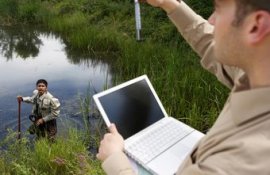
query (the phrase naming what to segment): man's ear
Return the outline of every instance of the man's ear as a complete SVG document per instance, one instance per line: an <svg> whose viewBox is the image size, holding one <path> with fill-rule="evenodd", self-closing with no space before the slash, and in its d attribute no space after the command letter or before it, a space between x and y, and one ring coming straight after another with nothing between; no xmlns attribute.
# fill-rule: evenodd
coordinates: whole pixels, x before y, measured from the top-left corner
<svg viewBox="0 0 270 175"><path fill-rule="evenodd" d="M257 11L252 13L248 21L249 22L248 27L248 39L250 44L256 44L260 42L268 35L270 35L270 13L269 13L265 11Z"/></svg>

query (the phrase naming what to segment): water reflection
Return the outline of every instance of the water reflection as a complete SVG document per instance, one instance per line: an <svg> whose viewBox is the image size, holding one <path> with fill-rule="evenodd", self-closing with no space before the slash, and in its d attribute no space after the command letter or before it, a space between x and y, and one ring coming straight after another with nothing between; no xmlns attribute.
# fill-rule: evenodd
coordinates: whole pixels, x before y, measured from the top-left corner
<svg viewBox="0 0 270 175"><path fill-rule="evenodd" d="M21 28L20 32L14 28L10 28L5 30L0 30L0 38L1 42L0 44L1 50L1 54L9 60L13 58L15 53L20 57L24 59L31 57L34 57L38 56L40 45L41 47L42 43L41 39L39 39L38 34L39 36L38 32L34 31L29 32L29 29L26 30L26 28Z"/></svg>
<svg viewBox="0 0 270 175"><path fill-rule="evenodd" d="M13 28L2 28L0 31L1 35L0 42L0 113L0 139L4 136L6 127L16 129L17 125L17 106L16 95L28 96L32 94L37 79L43 78L48 80L49 84L48 88L51 93L59 99L62 105L61 112L61 118L69 118L76 126L81 127L81 119L73 116L79 116L80 112L80 107L79 94L84 95L86 91L97 92L103 90L105 84L110 84L112 72L109 64L102 59L94 57L86 53L73 51L68 48L60 37L51 33L37 30L22 28L16 30ZM27 118L30 111L31 105L22 104L22 130L24 131L30 123Z"/></svg>

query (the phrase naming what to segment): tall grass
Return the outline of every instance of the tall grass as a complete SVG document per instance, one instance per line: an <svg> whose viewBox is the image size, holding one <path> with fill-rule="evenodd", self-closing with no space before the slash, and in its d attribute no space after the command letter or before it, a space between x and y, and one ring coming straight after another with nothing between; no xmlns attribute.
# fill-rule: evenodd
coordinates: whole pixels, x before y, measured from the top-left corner
<svg viewBox="0 0 270 175"><path fill-rule="evenodd" d="M80 105L80 109L82 116L84 124L84 128L83 137L82 139L85 145L87 145L88 149L91 151L96 152L98 148L98 144L99 144L106 130L103 119L101 117L94 104L92 97L95 92L90 89L94 89L90 82L86 93L83 97L79 95Z"/></svg>
<svg viewBox="0 0 270 175"><path fill-rule="evenodd" d="M17 133L11 130L4 140L0 141L0 174L10 174L27 175L31 174L54 175L94 175L104 174L104 172L101 168L101 162L95 159L95 151L97 151L98 145L99 142L105 132L104 122L91 106L93 105L92 100L92 93L90 90L90 84L86 94L83 97L79 96L80 104L80 109L84 123L84 130L79 130L77 129L69 123L64 123L64 128L70 128L57 137L56 141L53 143L46 139L33 140L26 132L20 140L17 139ZM94 116L95 120L92 120Z"/></svg>
<svg viewBox="0 0 270 175"><path fill-rule="evenodd" d="M0 22L3 24L9 25L15 21L18 11L18 5L16 0L1 0L0 3Z"/></svg>
<svg viewBox="0 0 270 175"><path fill-rule="evenodd" d="M150 42L146 42L142 43L134 43L128 46L132 47L126 47L119 53L123 54L117 61L118 66L122 69L116 73L118 76L122 77L126 80L147 73L154 86L169 115L179 119L204 132L205 132L211 127L221 108L227 95L227 90L219 84L215 78L207 72L202 69L199 63L199 57L185 45L178 48L168 48L161 44L156 44L154 45Z"/></svg>
<svg viewBox="0 0 270 175"><path fill-rule="evenodd" d="M43 139L36 141L34 145L30 143L28 137L24 137L20 140L16 140L16 133L11 133L1 142L0 146L5 149L0 149L1 156L0 159L0 174L10 174L27 175L31 174L54 175L82 174L81 175L87 174L91 175L96 174L105 174L101 169L99 162L93 159L90 159L89 154L85 145L82 141L81 137L82 137L81 133L76 130L72 129L70 130L67 138L58 138L55 144L50 143L47 139Z"/></svg>

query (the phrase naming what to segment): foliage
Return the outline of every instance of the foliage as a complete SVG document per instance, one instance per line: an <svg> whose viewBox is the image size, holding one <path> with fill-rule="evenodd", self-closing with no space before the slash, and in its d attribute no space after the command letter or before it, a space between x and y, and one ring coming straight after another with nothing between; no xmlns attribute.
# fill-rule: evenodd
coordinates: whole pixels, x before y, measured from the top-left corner
<svg viewBox="0 0 270 175"><path fill-rule="evenodd" d="M0 9L3 9L3 13L0 13L1 17L7 15L11 18L15 18L22 22L35 23L48 24L51 29L62 32L72 32L74 28L90 26L90 28L95 26L102 30L105 33L112 29L121 35L127 35L133 38L135 37L134 16L134 6L133 1L123 0L124 1L110 0L80 0L76 1L70 0L49 0L45 1L37 0L10 0L12 1L3 0L2 5L0 2ZM141 6L142 30L142 35L145 40L157 41L162 42L170 43L175 46L181 45L183 39L179 39L179 35L176 29L168 19L166 13L157 8L154 8L142 2ZM212 7L211 1L205 0L200 1L192 0L185 1L200 14L206 18L211 15Z"/></svg>
<svg viewBox="0 0 270 175"><path fill-rule="evenodd" d="M199 0L201 1L195 0L186 0L186 3L192 7L195 11L206 19L210 16L213 11L213 1L207 0Z"/></svg>
<svg viewBox="0 0 270 175"><path fill-rule="evenodd" d="M1 0L0 3L0 14L4 16L16 17L16 16L18 9L18 0Z"/></svg>
<svg viewBox="0 0 270 175"><path fill-rule="evenodd" d="M98 145L101 139L106 131L103 120L100 115L95 106L94 105L93 99L92 97L95 92L91 91L90 90L90 89L94 89L94 87L91 88L91 84L90 83L87 92L83 96L79 95L80 107L80 112L81 110L84 126L84 132L82 140L83 140L84 144L88 146L89 149L93 151L97 151L98 147Z"/></svg>
<svg viewBox="0 0 270 175"><path fill-rule="evenodd" d="M23 21L32 22L36 20L36 15L40 7L40 2L42 1L38 0L25 0L23 1L19 1L18 11L18 15L21 20Z"/></svg>
<svg viewBox="0 0 270 175"><path fill-rule="evenodd" d="M29 137L24 137L19 140L16 139L16 132L11 132L0 144L1 148L0 167L0 174L14 174L27 175L32 174L51 175L56 174L54 175L83 174L104 174L100 166L99 162L89 157L86 147L81 140L81 134L77 130L71 129L69 133L67 138L59 138L54 144L45 139L39 140L34 142L34 144L27 138Z"/></svg>
<svg viewBox="0 0 270 175"><path fill-rule="evenodd" d="M0 21L2 24L11 25L9 24L14 23L14 19L16 18L18 9L18 0L1 0L0 3Z"/></svg>

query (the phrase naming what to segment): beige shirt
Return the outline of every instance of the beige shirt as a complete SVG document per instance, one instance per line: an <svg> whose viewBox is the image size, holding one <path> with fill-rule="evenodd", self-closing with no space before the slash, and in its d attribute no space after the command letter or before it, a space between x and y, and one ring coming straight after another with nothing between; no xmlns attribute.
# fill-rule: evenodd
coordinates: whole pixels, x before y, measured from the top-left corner
<svg viewBox="0 0 270 175"><path fill-rule="evenodd" d="M32 114L37 115L36 112L36 110L41 117L42 117L45 122L52 120L58 117L60 112L60 103L58 99L56 98L51 94L48 91L41 96L38 95L38 91L34 89L33 94L31 97L23 97L23 102L29 103L33 104L32 113ZM37 108L36 104L38 104L38 110Z"/></svg>
<svg viewBox="0 0 270 175"><path fill-rule="evenodd" d="M231 93L226 103L217 120L213 126L203 139L199 142L192 153L188 156L183 164L179 168L177 175L238 175L270 175L270 87L254 89L250 89L248 79L245 73L240 69L223 65L216 61L213 52L213 28L206 20L195 14L183 1L169 16L180 32L187 41L200 56L202 58L201 63L204 68L215 74L220 81L229 88L231 88ZM105 160L102 166L106 173L110 175L131 175L135 174L132 169L124 153L120 152L112 155Z"/></svg>

